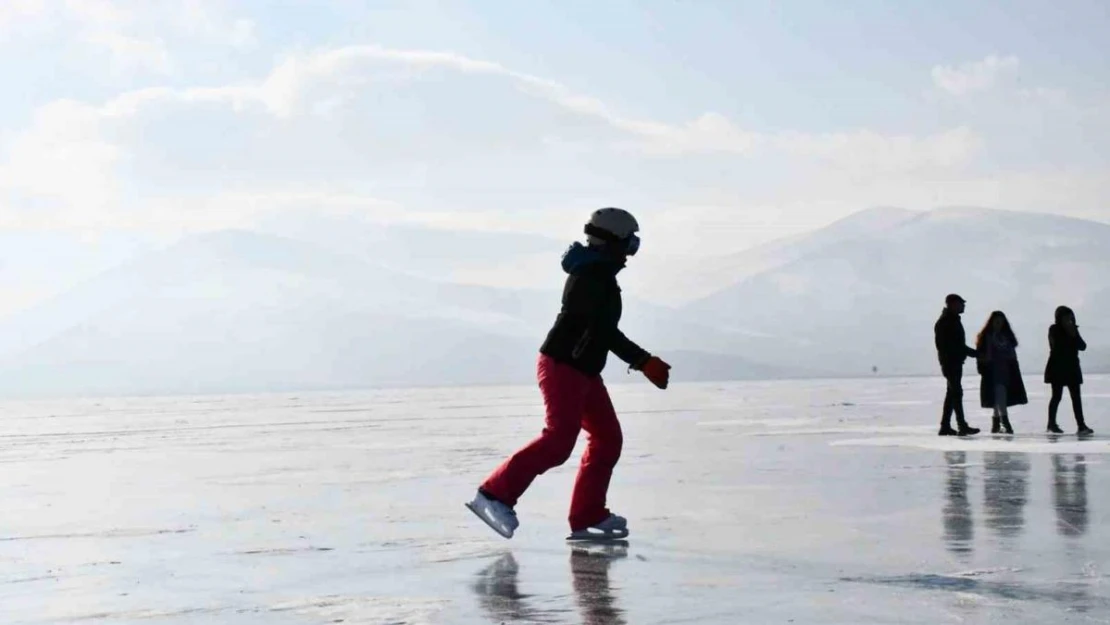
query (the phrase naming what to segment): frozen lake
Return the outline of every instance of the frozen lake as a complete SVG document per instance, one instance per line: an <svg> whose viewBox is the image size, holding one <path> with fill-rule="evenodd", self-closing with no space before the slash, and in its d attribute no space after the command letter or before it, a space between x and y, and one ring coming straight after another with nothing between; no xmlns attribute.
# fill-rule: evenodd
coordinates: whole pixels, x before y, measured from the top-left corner
<svg viewBox="0 0 1110 625"><path fill-rule="evenodd" d="M0 623L216 623L281 625L329 623L1110 623L1110 419L1110 378L1091 376L1083 391L1094 438L1078 440L1067 399L1059 412L1063 436L1044 435L1046 388L1029 377L1030 405L1011 411L1016 436L990 436L988 412L969 407L969 420L985 432L969 440L936 436L944 381L931 379L678 385L663 393L640 380L611 388L625 431L625 451L613 479L609 505L630 520L628 547L576 550L564 542L570 488L584 439L568 464L539 478L518 506L521 525L512 541L502 539L464 508L477 483L505 456L537 434L542 424L540 396L534 387L10 403L0 405L0 487L4 509L0 531ZM968 375L964 386L974 399L978 380Z"/></svg>

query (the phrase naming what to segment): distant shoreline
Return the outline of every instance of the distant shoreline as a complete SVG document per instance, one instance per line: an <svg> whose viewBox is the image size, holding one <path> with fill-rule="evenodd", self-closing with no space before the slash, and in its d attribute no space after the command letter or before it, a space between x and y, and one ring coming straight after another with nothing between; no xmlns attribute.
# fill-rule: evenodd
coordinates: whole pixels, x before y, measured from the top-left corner
<svg viewBox="0 0 1110 625"><path fill-rule="evenodd" d="M0 395L0 404L34 403L62 401L78 402L116 400L199 400L203 399L287 396L294 399L304 396L317 396L341 394L402 393L406 391L446 391L464 389L534 389L534 383L478 383L474 384L423 384L302 388L218 390L187 392L169 390L125 393L107 391L99 392L85 392ZM705 379L691 381L673 380L671 388L722 385L759 385L796 382L826 383L831 382L856 382L870 380L919 380L929 378L943 379L938 375L926 374L888 375L877 373L873 375L786 376L771 378ZM605 377L607 385L614 388L644 386L646 382L635 377L610 375ZM1022 376L1032 389L1042 385L1042 375L1036 373ZM1085 376L1094 379L1110 376L1110 372L1085 372ZM965 375L965 386L978 383L978 374Z"/></svg>

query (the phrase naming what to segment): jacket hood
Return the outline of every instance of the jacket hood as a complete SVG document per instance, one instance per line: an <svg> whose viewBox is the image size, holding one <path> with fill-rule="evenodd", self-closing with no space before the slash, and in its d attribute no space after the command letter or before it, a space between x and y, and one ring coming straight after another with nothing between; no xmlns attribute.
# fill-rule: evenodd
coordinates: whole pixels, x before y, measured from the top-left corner
<svg viewBox="0 0 1110 625"><path fill-rule="evenodd" d="M575 242L567 248L562 257L561 265L564 271L569 274L575 274L588 267L598 264L604 264L610 266L614 275L623 268L624 264L602 250L595 247L586 247L579 242Z"/></svg>

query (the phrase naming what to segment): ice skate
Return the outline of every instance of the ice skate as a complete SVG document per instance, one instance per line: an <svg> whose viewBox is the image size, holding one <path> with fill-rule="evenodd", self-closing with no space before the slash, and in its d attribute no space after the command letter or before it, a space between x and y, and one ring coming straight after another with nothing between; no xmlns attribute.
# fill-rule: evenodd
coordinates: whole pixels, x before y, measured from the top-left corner
<svg viewBox="0 0 1110 625"><path fill-rule="evenodd" d="M603 542L623 539L628 536L627 520L615 514L611 514L607 519L595 525L588 528L572 532L567 538L568 541L598 541Z"/></svg>
<svg viewBox="0 0 1110 625"><path fill-rule="evenodd" d="M487 497L479 490L472 501L465 504L471 511L504 538L511 538L519 524L515 511L501 502Z"/></svg>

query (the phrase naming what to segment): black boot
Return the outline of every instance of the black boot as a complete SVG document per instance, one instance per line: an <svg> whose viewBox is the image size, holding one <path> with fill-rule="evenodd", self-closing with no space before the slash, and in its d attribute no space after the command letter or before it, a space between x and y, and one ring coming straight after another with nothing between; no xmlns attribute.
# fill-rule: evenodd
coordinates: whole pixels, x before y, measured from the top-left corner
<svg viewBox="0 0 1110 625"><path fill-rule="evenodd" d="M1062 434L1063 432L1059 427L1055 419L1050 419L1047 426L1047 430L1049 433Z"/></svg>
<svg viewBox="0 0 1110 625"><path fill-rule="evenodd" d="M1012 434L1014 433L1008 417L1008 415L1003 415L1001 418L1003 428L1006 434Z"/></svg>
<svg viewBox="0 0 1110 625"><path fill-rule="evenodd" d="M992 418L992 422L991 433L996 434L1001 432L1000 421L1000 417L994 416Z"/></svg>
<svg viewBox="0 0 1110 625"><path fill-rule="evenodd" d="M980 432L980 429L971 427L966 422L962 422L958 424L959 428L958 432L958 436L965 436L977 434Z"/></svg>
<svg viewBox="0 0 1110 625"><path fill-rule="evenodd" d="M1084 421L1079 421L1077 425L1077 434L1082 435L1088 435L1093 434L1093 430L1086 425Z"/></svg>

